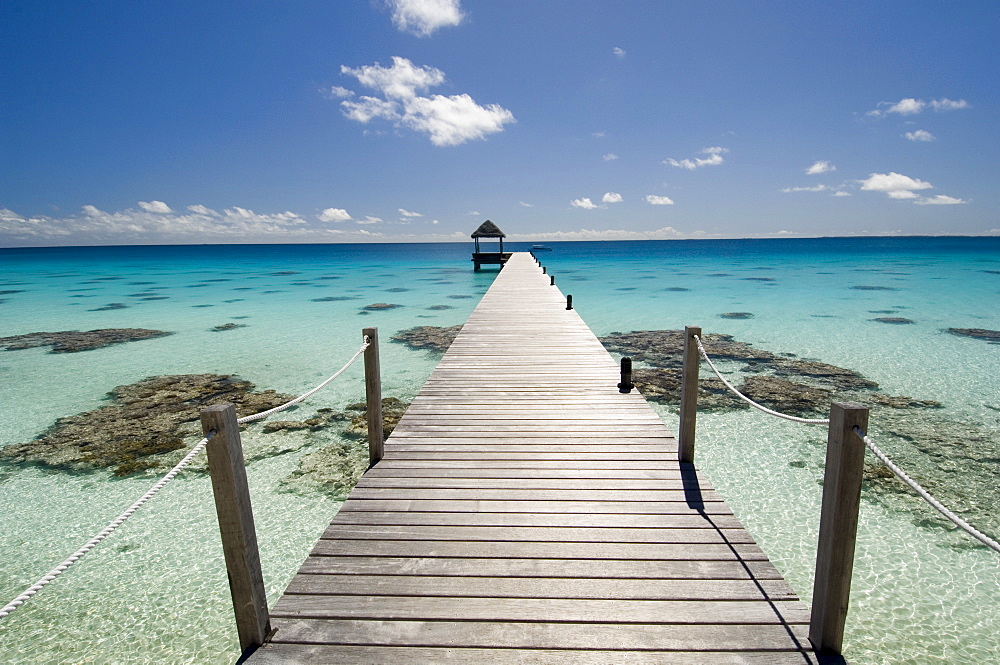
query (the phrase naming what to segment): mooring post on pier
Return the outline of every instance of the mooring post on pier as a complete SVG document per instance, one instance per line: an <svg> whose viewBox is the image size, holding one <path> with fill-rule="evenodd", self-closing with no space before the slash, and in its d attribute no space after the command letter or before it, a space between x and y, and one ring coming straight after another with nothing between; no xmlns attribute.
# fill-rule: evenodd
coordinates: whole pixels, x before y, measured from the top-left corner
<svg viewBox="0 0 1000 665"><path fill-rule="evenodd" d="M366 413L370 459L370 466L376 463L383 458L384 445L380 370L378 340L378 328L363 328L363 337L367 338L369 345L365 351L364 358L366 397Z"/></svg>
<svg viewBox="0 0 1000 665"><path fill-rule="evenodd" d="M627 394L633 389L634 385L632 382L632 361L630 357L623 357L620 362L620 372L621 380L618 386L620 393Z"/></svg>
<svg viewBox="0 0 1000 665"><path fill-rule="evenodd" d="M215 433L207 444L208 461L234 610L241 651L245 654L263 644L271 630L244 459L234 404L222 404L207 407L200 412L203 434Z"/></svg>
<svg viewBox="0 0 1000 665"><path fill-rule="evenodd" d="M869 410L860 404L849 402L833 402L831 406L819 535L809 638L817 652L841 654L853 568L865 448L864 441L853 431L856 426L867 432Z"/></svg>
<svg viewBox="0 0 1000 665"><path fill-rule="evenodd" d="M695 336L701 336L701 327L686 326L685 330L683 367L680 412L680 423L678 437L678 458L680 462L693 463L697 412L697 398L700 363L700 355Z"/></svg>

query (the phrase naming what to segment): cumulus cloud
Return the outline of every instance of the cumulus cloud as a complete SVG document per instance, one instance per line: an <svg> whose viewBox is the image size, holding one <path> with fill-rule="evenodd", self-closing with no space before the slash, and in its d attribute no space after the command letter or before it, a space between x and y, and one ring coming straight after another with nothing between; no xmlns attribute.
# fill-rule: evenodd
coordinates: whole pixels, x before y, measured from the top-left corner
<svg viewBox="0 0 1000 665"><path fill-rule="evenodd" d="M652 195L645 195L645 200L652 205L674 205L674 201L668 197L664 196Z"/></svg>
<svg viewBox="0 0 1000 665"><path fill-rule="evenodd" d="M722 155L729 152L728 149L720 147L705 147L700 153L710 155L705 158L700 158L677 160L673 158L669 158L662 163L672 166L689 170L694 170L705 166L718 165L724 162Z"/></svg>
<svg viewBox="0 0 1000 665"><path fill-rule="evenodd" d="M518 242L559 241L586 240L657 240L681 238L706 238L719 236L701 231L683 232L668 226L650 231L638 231L619 229L598 230L594 229L583 229L572 231L560 231L529 233L514 233L508 234L508 240Z"/></svg>
<svg viewBox="0 0 1000 665"><path fill-rule="evenodd" d="M952 100L944 98L927 102L921 99L909 98L904 98L897 102L880 102L876 109L868 112L868 116L883 117L893 113L906 116L919 114L929 107L935 111L947 111L968 108L970 104L965 100Z"/></svg>
<svg viewBox="0 0 1000 665"><path fill-rule="evenodd" d="M362 220L356 220L356 223L360 225L368 225L378 223L383 221L381 218L373 216L367 216Z"/></svg>
<svg viewBox="0 0 1000 665"><path fill-rule="evenodd" d="M619 203L623 201L623 197L618 193L612 192L608 192L603 195L602 200L603 203Z"/></svg>
<svg viewBox="0 0 1000 665"><path fill-rule="evenodd" d="M400 31L410 33L422 37L428 36L439 28L459 25L464 18L460 5L460 0L389 0L393 23Z"/></svg>
<svg viewBox="0 0 1000 665"><path fill-rule="evenodd" d="M915 199L919 197L915 192L921 190L933 188L930 183L894 172L886 174L872 173L869 177L861 182L861 189L865 191L872 191L881 192L894 199Z"/></svg>
<svg viewBox="0 0 1000 665"><path fill-rule="evenodd" d="M808 175L817 175L836 171L836 167L832 165L826 160L815 161L810 167L808 167L805 172Z"/></svg>
<svg viewBox="0 0 1000 665"><path fill-rule="evenodd" d="M931 142L937 139L931 133L922 129L911 132L906 132L903 136L911 141L918 142Z"/></svg>
<svg viewBox="0 0 1000 665"><path fill-rule="evenodd" d="M171 208L168 205L161 201L143 202L141 201L137 203L142 209L148 212L159 213L169 213L173 212Z"/></svg>
<svg viewBox="0 0 1000 665"><path fill-rule="evenodd" d="M616 56L620 58L624 58L626 54L625 50L617 46L612 49L612 53Z"/></svg>
<svg viewBox="0 0 1000 665"><path fill-rule="evenodd" d="M837 190L839 191L835 191L832 195L834 197L848 197L852 195L849 192L841 190Z"/></svg>
<svg viewBox="0 0 1000 665"><path fill-rule="evenodd" d="M217 216L220 214L215 211L200 204L192 205L187 207L188 210L194 213L207 216Z"/></svg>
<svg viewBox="0 0 1000 665"><path fill-rule="evenodd" d="M344 222L352 219L351 215L344 209L328 208L324 210L317 216L320 221L327 222Z"/></svg>
<svg viewBox="0 0 1000 665"><path fill-rule="evenodd" d="M321 88L320 91L322 95L330 99L338 98L343 99L352 97L356 94L349 89L339 86L331 86L329 87Z"/></svg>
<svg viewBox="0 0 1000 665"><path fill-rule="evenodd" d="M423 217L424 215L420 213L406 210L402 208L398 208L398 211L401 216L406 218Z"/></svg>
<svg viewBox="0 0 1000 665"><path fill-rule="evenodd" d="M585 197L578 199L573 200L570 202L570 206L585 209L594 209L600 207L593 203L590 198Z"/></svg>
<svg viewBox="0 0 1000 665"><path fill-rule="evenodd" d="M790 187L780 190L784 193L803 192L820 192L829 189L829 187L825 185L815 185L817 186L803 187Z"/></svg>
<svg viewBox="0 0 1000 665"><path fill-rule="evenodd" d="M922 205L946 205L967 204L969 201L945 195L936 195L932 197L923 197L914 201L915 204Z"/></svg>
<svg viewBox="0 0 1000 665"><path fill-rule="evenodd" d="M614 153L607 153L602 156L603 161L613 161L618 159L618 156Z"/></svg>
<svg viewBox="0 0 1000 665"><path fill-rule="evenodd" d="M361 96L357 101L346 99L341 102L342 113L348 118L364 124L380 119L427 134L434 145L441 146L457 145L503 131L505 124L516 122L513 113L497 104L479 105L468 94L423 96L417 94L444 83L446 77L442 71L432 67L415 65L408 59L394 56L392 67L382 67L377 63L356 68L341 66L342 74L353 76L363 85L380 93L383 97Z"/></svg>

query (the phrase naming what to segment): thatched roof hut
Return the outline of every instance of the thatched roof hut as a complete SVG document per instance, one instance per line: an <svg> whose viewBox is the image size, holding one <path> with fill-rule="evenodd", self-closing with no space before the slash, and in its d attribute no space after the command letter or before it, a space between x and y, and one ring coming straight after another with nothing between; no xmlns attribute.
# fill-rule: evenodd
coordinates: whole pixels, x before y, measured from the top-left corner
<svg viewBox="0 0 1000 665"><path fill-rule="evenodd" d="M507 236L490 220L487 220L481 224L478 229L471 234L471 237L475 239L486 237L487 238L503 238Z"/></svg>
<svg viewBox="0 0 1000 665"><path fill-rule="evenodd" d="M483 263L494 263L502 266L510 256L510 253L504 253L503 248L503 238L507 236L491 220L486 220L470 235L475 241L475 249L473 255L474 268L477 272ZM480 249L480 238L496 238L500 240L499 252L482 252Z"/></svg>

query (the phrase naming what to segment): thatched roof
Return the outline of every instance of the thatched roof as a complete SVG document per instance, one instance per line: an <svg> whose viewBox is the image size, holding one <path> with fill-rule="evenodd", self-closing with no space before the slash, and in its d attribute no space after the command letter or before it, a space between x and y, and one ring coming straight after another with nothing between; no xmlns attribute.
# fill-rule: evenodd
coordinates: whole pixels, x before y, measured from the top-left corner
<svg viewBox="0 0 1000 665"><path fill-rule="evenodd" d="M492 238L503 238L507 236L490 220L485 220L476 231L471 234L471 238L479 238L483 237Z"/></svg>

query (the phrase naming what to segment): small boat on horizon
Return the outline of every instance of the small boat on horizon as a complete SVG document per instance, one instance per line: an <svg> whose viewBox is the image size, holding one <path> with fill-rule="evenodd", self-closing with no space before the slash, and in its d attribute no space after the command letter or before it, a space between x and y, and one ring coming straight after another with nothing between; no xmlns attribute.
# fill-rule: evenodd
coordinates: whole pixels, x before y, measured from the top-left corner
<svg viewBox="0 0 1000 665"><path fill-rule="evenodd" d="M552 251L552 248L541 244L535 244L531 246L531 251Z"/></svg>

